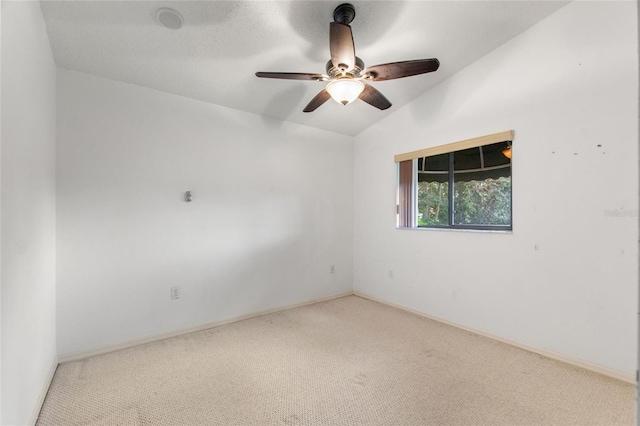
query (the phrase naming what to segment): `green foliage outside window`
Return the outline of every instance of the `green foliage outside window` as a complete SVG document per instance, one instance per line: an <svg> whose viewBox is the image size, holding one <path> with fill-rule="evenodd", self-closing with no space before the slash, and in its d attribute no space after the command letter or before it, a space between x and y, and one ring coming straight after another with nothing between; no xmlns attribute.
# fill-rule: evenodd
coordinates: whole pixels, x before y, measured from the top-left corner
<svg viewBox="0 0 640 426"><path fill-rule="evenodd" d="M448 182L418 182L418 226L427 226L448 225L448 216L449 212L448 205Z"/></svg>
<svg viewBox="0 0 640 426"><path fill-rule="evenodd" d="M496 179L475 180L467 182L454 182L455 191L454 198L455 206L454 223L466 225L509 225L511 220L511 178L500 177ZM449 184L445 182L418 182L418 226L447 226L449 222Z"/></svg>
<svg viewBox="0 0 640 426"><path fill-rule="evenodd" d="M479 181L458 182L454 183L455 192L454 197L455 208L454 219L454 224L475 225L482 225L486 224L495 225L511 225L511 182L510 178L500 177L496 179L490 178Z"/></svg>
<svg viewBox="0 0 640 426"><path fill-rule="evenodd" d="M481 225L485 224L498 225L510 225L511 215L511 179L506 177L500 177L495 179L491 178L483 180L463 181L454 183L454 200L455 204L454 223L466 225ZM447 226L449 212L448 199L449 195L448 182L418 182L418 226Z"/></svg>

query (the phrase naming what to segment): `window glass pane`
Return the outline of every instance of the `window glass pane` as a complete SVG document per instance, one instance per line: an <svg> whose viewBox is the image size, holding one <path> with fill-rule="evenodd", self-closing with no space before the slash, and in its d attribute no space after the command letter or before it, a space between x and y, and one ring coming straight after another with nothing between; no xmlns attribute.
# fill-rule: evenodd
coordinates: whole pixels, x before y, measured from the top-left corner
<svg viewBox="0 0 640 426"><path fill-rule="evenodd" d="M501 152L507 148L507 143L499 143L490 145L454 152L454 225L478 225L511 226L511 161Z"/></svg>
<svg viewBox="0 0 640 426"><path fill-rule="evenodd" d="M418 211L417 215L418 221L418 226L436 226L441 225L446 227L449 223L449 205L448 200L449 186L448 182L439 182L435 181L429 182L418 182Z"/></svg>
<svg viewBox="0 0 640 426"><path fill-rule="evenodd" d="M417 197L418 201L417 212L417 218L418 226L449 226L449 180L448 176L449 160L449 154L440 155L423 158L418 159L418 178Z"/></svg>

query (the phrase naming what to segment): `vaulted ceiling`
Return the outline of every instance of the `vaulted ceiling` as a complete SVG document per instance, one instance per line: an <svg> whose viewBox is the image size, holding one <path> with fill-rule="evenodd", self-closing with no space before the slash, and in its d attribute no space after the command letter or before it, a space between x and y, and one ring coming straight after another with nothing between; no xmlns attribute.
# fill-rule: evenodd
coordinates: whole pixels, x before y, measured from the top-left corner
<svg viewBox="0 0 640 426"><path fill-rule="evenodd" d="M274 71L324 73L329 56L329 24L333 19L333 11L340 1L65 1L42 1L41 5L57 66L129 83L265 116L351 135L355 135L562 7L568 2L542 1L351 1L357 11L352 27L357 55L368 65L423 58L439 58L441 65L437 72L390 81L371 83L394 104L389 110L380 111L359 100L345 107L331 100L312 113L302 113L303 108L324 87L323 83L288 80L260 79L254 76L256 71ZM165 29L156 19L156 11L162 7L173 8L183 16L184 24L180 30Z"/></svg>

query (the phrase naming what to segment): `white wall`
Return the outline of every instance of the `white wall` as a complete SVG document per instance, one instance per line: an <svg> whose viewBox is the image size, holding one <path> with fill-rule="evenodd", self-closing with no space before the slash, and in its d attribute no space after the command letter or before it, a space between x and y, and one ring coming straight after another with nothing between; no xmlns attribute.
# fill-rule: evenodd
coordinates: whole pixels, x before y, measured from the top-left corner
<svg viewBox="0 0 640 426"><path fill-rule="evenodd" d="M1 338L2 410L0 422L7 425L20 425L29 423L37 411L56 361L55 313L55 120L56 70L41 13L39 2L10 2L2 1L1 83L2 89L1 128L1 305Z"/></svg>
<svg viewBox="0 0 640 426"><path fill-rule="evenodd" d="M58 229L58 346L61 357L287 305L352 291L352 138L279 121L76 72L58 70ZM182 293L180 300L170 300L170 287L179 286ZM187 189L195 195L191 204L182 200ZM336 274L329 273L331 264L336 265Z"/></svg>
<svg viewBox="0 0 640 426"><path fill-rule="evenodd" d="M637 7L635 2L574 2L499 48L355 138L354 159L354 287L356 291L511 340L553 351L633 375L636 368L636 313L638 297L638 58ZM515 129L513 168L513 232L506 234L478 232L395 230L395 167L392 155L510 129ZM622 210L630 215L608 218L605 210Z"/></svg>

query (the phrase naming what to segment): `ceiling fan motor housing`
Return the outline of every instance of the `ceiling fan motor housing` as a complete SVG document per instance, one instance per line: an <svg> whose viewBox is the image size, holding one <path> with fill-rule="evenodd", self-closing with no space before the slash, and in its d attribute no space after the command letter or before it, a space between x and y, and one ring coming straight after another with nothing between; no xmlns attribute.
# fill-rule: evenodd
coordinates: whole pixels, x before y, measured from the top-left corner
<svg viewBox="0 0 640 426"><path fill-rule="evenodd" d="M345 24L350 24L355 17L355 9L353 5L348 3L344 3L336 7L334 11L334 22Z"/></svg>
<svg viewBox="0 0 640 426"><path fill-rule="evenodd" d="M332 79L340 77L346 77L357 78L361 77L361 71L365 69L364 63L361 58L357 57L355 59L355 64L353 68L345 73L340 67L335 67L331 60L329 60L326 65L326 72L328 76Z"/></svg>

